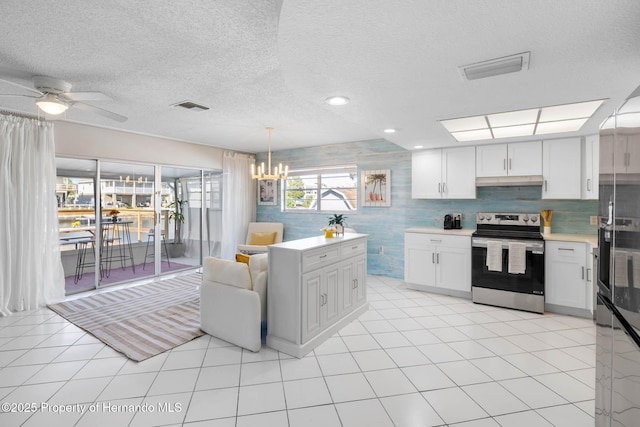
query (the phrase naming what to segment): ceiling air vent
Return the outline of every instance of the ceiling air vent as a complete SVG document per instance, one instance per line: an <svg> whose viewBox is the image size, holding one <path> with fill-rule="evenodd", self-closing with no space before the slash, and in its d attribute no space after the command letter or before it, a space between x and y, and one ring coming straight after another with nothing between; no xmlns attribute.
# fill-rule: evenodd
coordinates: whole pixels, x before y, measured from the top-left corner
<svg viewBox="0 0 640 427"><path fill-rule="evenodd" d="M474 80L508 73L525 71L529 68L530 52L524 52L519 54L498 58L458 67L459 73L464 80Z"/></svg>
<svg viewBox="0 0 640 427"><path fill-rule="evenodd" d="M209 107L203 106L191 101L184 101L174 104L171 105L174 107L178 107L193 111L204 111L209 110Z"/></svg>

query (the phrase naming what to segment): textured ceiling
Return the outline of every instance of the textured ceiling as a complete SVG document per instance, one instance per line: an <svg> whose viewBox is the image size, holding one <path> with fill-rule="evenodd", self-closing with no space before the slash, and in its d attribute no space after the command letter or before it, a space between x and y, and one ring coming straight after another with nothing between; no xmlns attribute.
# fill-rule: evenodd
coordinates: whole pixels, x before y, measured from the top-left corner
<svg viewBox="0 0 640 427"><path fill-rule="evenodd" d="M65 79L73 85L72 91L102 91L114 100L92 103L130 118L122 124L73 107L62 119L251 152L266 151L266 126L274 127L272 150L382 138L408 149L419 143L427 147L458 145L436 120L604 98L609 99L578 134L594 133L606 116L640 84L640 3L636 0L596 1L572 0L488 0L484 1L440 0L373 1L369 0L223 0L217 1L99 0L3 0L0 18L0 77L30 87L32 75L46 75ZM457 73L458 66L526 51L532 52L529 71L464 82ZM0 108L36 114L33 98L0 97ZM206 112L193 112L169 106L186 99L212 108ZM344 94L353 100L347 106L331 107L323 103L327 95ZM29 92L0 82L0 94L25 94ZM400 130L389 136L381 131L389 126Z"/></svg>

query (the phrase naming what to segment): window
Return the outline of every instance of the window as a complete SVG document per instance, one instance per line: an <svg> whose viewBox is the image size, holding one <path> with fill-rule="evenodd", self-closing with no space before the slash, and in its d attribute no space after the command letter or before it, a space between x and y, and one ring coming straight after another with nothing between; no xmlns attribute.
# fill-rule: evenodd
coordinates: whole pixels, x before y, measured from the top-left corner
<svg viewBox="0 0 640 427"><path fill-rule="evenodd" d="M284 183L284 211L320 211L325 212L356 211L358 198L357 175L357 167L353 165L347 165L301 170L292 170Z"/></svg>

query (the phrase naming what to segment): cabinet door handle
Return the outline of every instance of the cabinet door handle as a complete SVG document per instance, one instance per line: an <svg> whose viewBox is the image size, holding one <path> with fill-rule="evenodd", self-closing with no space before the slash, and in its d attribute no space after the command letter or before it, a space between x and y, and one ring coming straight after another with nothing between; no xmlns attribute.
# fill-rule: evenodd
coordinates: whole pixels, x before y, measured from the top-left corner
<svg viewBox="0 0 640 427"><path fill-rule="evenodd" d="M587 268L587 282L591 282L592 281L591 276L591 274L590 274L592 270L591 268Z"/></svg>
<svg viewBox="0 0 640 427"><path fill-rule="evenodd" d="M506 170L506 159L503 159L503 170Z"/></svg>
<svg viewBox="0 0 640 427"><path fill-rule="evenodd" d="M442 241L441 239L430 239L431 242L435 242L438 243Z"/></svg>
<svg viewBox="0 0 640 427"><path fill-rule="evenodd" d="M446 187L447 189L446 183L442 183L442 193L446 193L447 192Z"/></svg>
<svg viewBox="0 0 640 427"><path fill-rule="evenodd" d="M439 264L439 253L437 253L436 256L436 263Z"/></svg>
<svg viewBox="0 0 640 427"><path fill-rule="evenodd" d="M435 253L432 253L432 263L435 264Z"/></svg>
<svg viewBox="0 0 640 427"><path fill-rule="evenodd" d="M509 158L509 170L512 170L512 160L513 159Z"/></svg>
<svg viewBox="0 0 640 427"><path fill-rule="evenodd" d="M548 189L547 180L544 180L545 193L546 191L547 193Z"/></svg>
<svg viewBox="0 0 640 427"><path fill-rule="evenodd" d="M587 191L591 191L591 179L589 179L591 178L587 179L587 184L586 182L587 190Z"/></svg>
<svg viewBox="0 0 640 427"><path fill-rule="evenodd" d="M324 254L318 257L321 259L328 257L327 256L327 254Z"/></svg>
<svg viewBox="0 0 640 427"><path fill-rule="evenodd" d="M572 248L558 248L558 250L563 251L572 251L573 253L574 249Z"/></svg>
<svg viewBox="0 0 640 427"><path fill-rule="evenodd" d="M585 268L583 265L581 268L582 272L582 277L581 277L584 281L585 277Z"/></svg>
<svg viewBox="0 0 640 427"><path fill-rule="evenodd" d="M358 288L359 285L358 280L359 279L354 279L354 289Z"/></svg>
<svg viewBox="0 0 640 427"><path fill-rule="evenodd" d="M358 249L358 246L354 246L353 245L352 250L354 250Z"/></svg>
<svg viewBox="0 0 640 427"><path fill-rule="evenodd" d="M438 193L441 193L441 183L438 183Z"/></svg>

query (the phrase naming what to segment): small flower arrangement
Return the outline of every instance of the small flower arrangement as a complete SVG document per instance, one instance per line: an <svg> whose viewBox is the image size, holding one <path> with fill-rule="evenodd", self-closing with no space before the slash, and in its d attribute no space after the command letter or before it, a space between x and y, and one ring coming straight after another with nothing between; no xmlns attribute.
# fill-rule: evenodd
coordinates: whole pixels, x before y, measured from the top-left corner
<svg viewBox="0 0 640 427"><path fill-rule="evenodd" d="M81 223L80 221L73 221L71 225L73 228L78 227L82 224Z"/></svg>
<svg viewBox="0 0 640 427"><path fill-rule="evenodd" d="M108 214L110 216L113 218L113 217L117 217L120 213L121 212L116 209L113 209L109 211Z"/></svg>

